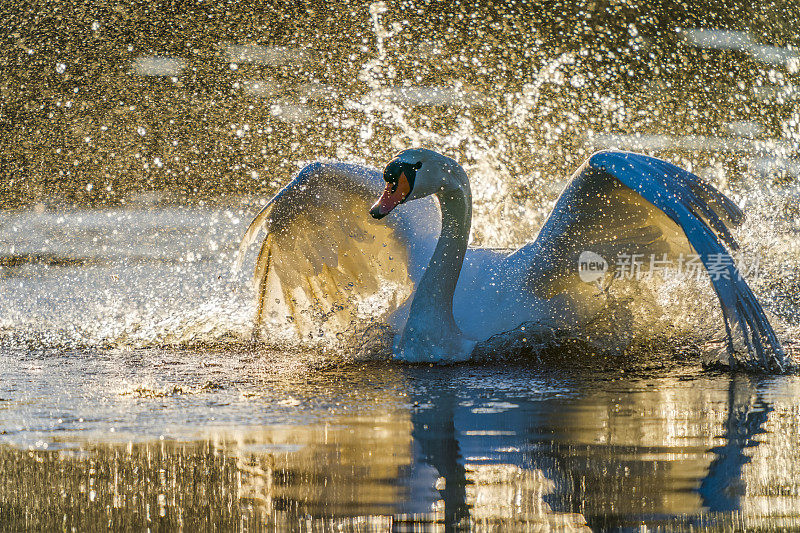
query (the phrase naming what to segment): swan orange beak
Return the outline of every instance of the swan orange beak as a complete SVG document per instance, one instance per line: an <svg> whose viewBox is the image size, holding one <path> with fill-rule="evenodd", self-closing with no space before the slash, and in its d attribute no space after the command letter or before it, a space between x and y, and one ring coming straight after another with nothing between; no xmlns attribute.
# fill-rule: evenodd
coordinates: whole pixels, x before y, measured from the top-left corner
<svg viewBox="0 0 800 533"><path fill-rule="evenodd" d="M382 218L387 215L398 205L403 202L410 192L410 185L405 175L401 173L396 184L388 182L381 196L370 209L370 213L373 218L378 219Z"/></svg>

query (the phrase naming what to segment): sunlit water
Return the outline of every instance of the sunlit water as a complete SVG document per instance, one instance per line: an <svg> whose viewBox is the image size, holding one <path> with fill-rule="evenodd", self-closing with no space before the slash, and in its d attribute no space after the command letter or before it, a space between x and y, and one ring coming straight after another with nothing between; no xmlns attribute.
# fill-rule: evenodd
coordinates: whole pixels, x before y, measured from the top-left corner
<svg viewBox="0 0 800 533"><path fill-rule="evenodd" d="M662 156L697 173L743 205L749 219L735 232L751 271L747 277L787 347L800 340L800 258L797 178L800 173L800 70L794 5L757 1L731 10L655 1L623 4L493 2L451 10L393 2L337 3L309 12L275 5L270 12L230 3L177 13L128 7L90 8L64 1L48 20L19 9L4 52L0 102L2 177L0 241L0 530L131 528L415 530L428 528L664 530L800 529L800 379L796 376L748 375L709 369L724 333L717 300L706 280L674 280L615 293L615 308L589 332L524 348L501 339L476 362L453 366L409 366L389 361L386 343L367 351L325 333L298 341L290 331L268 330L256 338L250 274L230 272L243 229L269 196L308 160L332 157L380 166L400 149L422 144L458 159L469 173L475 202L471 243L512 248L533 239L569 174L595 149L626 148Z"/></svg>
<svg viewBox="0 0 800 533"><path fill-rule="evenodd" d="M367 360L313 341L313 347L252 341L253 304L247 277L230 273L238 237L258 206L240 201L233 207L8 212L1 215L0 232L11 253L2 257L0 324L0 432L0 519L6 528L92 528L99 524L130 527L190 527L210 521L222 527L278 527L413 528L413 524L503 527L637 528L642 523L671 529L799 526L800 380L794 376L755 376L709 372L700 365L702 335L641 331L639 350L614 357L591 356L568 343L540 357L445 367L416 367L393 363L378 354ZM693 321L718 333L720 325L711 319Z"/></svg>

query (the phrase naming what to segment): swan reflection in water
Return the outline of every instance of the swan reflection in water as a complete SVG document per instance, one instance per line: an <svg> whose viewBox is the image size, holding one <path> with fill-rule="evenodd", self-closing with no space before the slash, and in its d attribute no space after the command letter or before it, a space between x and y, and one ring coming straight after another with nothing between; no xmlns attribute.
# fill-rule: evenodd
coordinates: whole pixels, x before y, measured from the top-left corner
<svg viewBox="0 0 800 533"><path fill-rule="evenodd" d="M710 280L721 306L726 342L720 363L782 372L792 365L758 301L736 267L729 252L739 247L729 230L743 222L744 214L733 201L688 171L653 157L625 152L600 152L589 158L568 183L535 240L512 252L468 246L472 217L472 198L467 174L455 160L427 149L408 149L397 155L382 171L345 163L314 163L304 168L254 219L243 238L237 263L240 267L246 250L263 228L267 231L254 269L258 300L257 320L271 333L293 327L303 337L325 330L340 336L357 322L387 322L396 334L392 350L394 359L407 362L447 362L468 360L486 349L498 336L547 337L551 332L568 331L591 338L596 334L590 329L612 300L608 294L613 272L597 271L599 284L588 283L579 266L586 256L612 266L618 256L659 257L674 264L686 254L696 253L711 273Z"/></svg>
<svg viewBox="0 0 800 533"><path fill-rule="evenodd" d="M800 502L796 495L796 459L784 455L795 455L796 428L784 436L762 436L768 429L773 408L766 398L775 382L746 375L644 380L597 388L579 378L562 389L548 386L547 375L533 381L512 369L498 382L494 373L482 386L479 372L420 369L435 385L420 385L419 406L412 414L412 433L421 464L432 466L439 478L446 524L484 520L487 524L544 523L560 527L587 524L592 528L636 527L643 521L653 524L690 526L723 525L741 519L745 525L766 526L787 516L800 526L796 513ZM521 392L526 385L534 390L534 396ZM782 466L776 469L771 461L779 457ZM476 386L465 385L478 377ZM781 411L798 409L784 405Z"/></svg>
<svg viewBox="0 0 800 533"><path fill-rule="evenodd" d="M297 380L269 382L278 399L281 386L297 400L307 423L221 429L209 427L199 442L144 441L123 445L85 443L83 451L32 451L0 446L0 459L8 483L0 487L6 525L73 525L86 530L96 523L137 526L214 523L222 527L254 526L296 527L298 523L349 527L421 523L455 526L471 523L507 527L609 528L664 524L678 530L689 526L800 527L798 420L800 381L791 375L777 378L721 374L692 375L697 369L665 369L669 377L638 376L630 379L611 374L536 370L522 366L406 367L374 364L299 376ZM254 399L246 410L259 409Z"/></svg>

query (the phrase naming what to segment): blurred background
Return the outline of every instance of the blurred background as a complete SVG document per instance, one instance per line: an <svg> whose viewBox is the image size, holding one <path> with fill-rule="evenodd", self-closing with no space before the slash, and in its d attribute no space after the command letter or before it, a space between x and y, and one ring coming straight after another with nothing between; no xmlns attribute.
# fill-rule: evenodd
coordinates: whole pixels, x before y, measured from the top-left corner
<svg viewBox="0 0 800 533"><path fill-rule="evenodd" d="M754 176L767 187L792 187L800 171L800 60L797 1L774 0L745 2L640 0L622 2L614 0L471 2L246 2L76 2L56 1L4 3L0 10L0 184L0 208L50 208L164 203L229 202L232 197L267 197L305 162L319 158L349 159L381 167L400 148L422 144L459 158L487 193L538 203L556 193L563 180L593 150L619 146L668 157L724 187L743 175Z"/></svg>

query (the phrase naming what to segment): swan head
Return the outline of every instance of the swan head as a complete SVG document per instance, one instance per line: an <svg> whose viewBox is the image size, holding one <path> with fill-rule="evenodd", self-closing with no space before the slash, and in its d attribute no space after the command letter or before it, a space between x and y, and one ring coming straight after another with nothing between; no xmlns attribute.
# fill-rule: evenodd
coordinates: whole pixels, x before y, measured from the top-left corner
<svg viewBox="0 0 800 533"><path fill-rule="evenodd" d="M381 196L370 209L370 213L373 218L380 219L387 215L397 206L407 201L421 198L434 194L462 187L465 179L464 173L460 166L455 160L428 149L417 148L402 151L385 167L383 177L386 182L386 186Z"/></svg>

